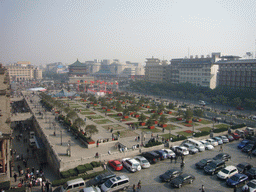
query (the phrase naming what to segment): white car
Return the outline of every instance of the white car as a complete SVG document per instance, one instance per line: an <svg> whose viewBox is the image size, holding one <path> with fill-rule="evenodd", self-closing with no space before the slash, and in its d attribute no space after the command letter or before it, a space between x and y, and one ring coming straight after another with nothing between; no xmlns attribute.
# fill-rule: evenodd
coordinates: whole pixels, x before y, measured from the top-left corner
<svg viewBox="0 0 256 192"><path fill-rule="evenodd" d="M150 164L146 158L142 156L137 156L133 158L139 162L141 167L144 168L149 168L150 166Z"/></svg>
<svg viewBox="0 0 256 192"><path fill-rule="evenodd" d="M122 161L123 166L127 168L130 172L134 172L142 170L141 169L141 168L140 164L137 160L129 158L124 158Z"/></svg>
<svg viewBox="0 0 256 192"><path fill-rule="evenodd" d="M238 169L234 166L230 165L232 166L228 166L223 169L222 170L218 172L217 176L219 179L223 179L224 180L229 178L234 175L238 173Z"/></svg>
<svg viewBox="0 0 256 192"><path fill-rule="evenodd" d="M242 191L245 191L245 189L250 189L247 191L251 192L255 192L256 190L256 179L252 180L242 187Z"/></svg>
<svg viewBox="0 0 256 192"><path fill-rule="evenodd" d="M212 145L208 142L205 140L201 140L200 142L204 145L206 150L212 150L214 148L213 145Z"/></svg>
<svg viewBox="0 0 256 192"><path fill-rule="evenodd" d="M229 141L229 139L225 136L218 136L222 139L223 143L228 143Z"/></svg>
<svg viewBox="0 0 256 192"><path fill-rule="evenodd" d="M208 142L215 147L216 146L218 145L218 142L213 139L207 139L206 141Z"/></svg>
<svg viewBox="0 0 256 192"><path fill-rule="evenodd" d="M170 149L162 149L162 152L163 150L166 154L167 152L167 157L169 158L173 157L171 158L175 158L176 154Z"/></svg>

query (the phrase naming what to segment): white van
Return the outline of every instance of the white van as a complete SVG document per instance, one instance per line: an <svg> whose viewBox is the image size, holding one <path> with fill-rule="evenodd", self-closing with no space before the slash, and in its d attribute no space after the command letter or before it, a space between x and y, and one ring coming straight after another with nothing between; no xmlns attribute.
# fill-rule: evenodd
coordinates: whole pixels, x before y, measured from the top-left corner
<svg viewBox="0 0 256 192"><path fill-rule="evenodd" d="M84 188L85 186L85 182L82 178L78 178L73 180L68 181L62 186L61 187L60 191L63 192L73 192L78 191Z"/></svg>
<svg viewBox="0 0 256 192"><path fill-rule="evenodd" d="M30 139L33 139L35 136L35 132L34 131L30 131Z"/></svg>
<svg viewBox="0 0 256 192"><path fill-rule="evenodd" d="M101 186L101 190L104 192L116 191L125 190L129 187L130 184L129 179L128 177L124 175L119 175L121 176L114 177L110 179L103 184Z"/></svg>
<svg viewBox="0 0 256 192"><path fill-rule="evenodd" d="M191 138L187 139L187 143L190 143L196 147L200 152L205 151L205 146L200 142L193 139L189 139Z"/></svg>
<svg viewBox="0 0 256 192"><path fill-rule="evenodd" d="M29 139L29 146L32 147L36 146L36 142L34 138L30 138L32 139Z"/></svg>

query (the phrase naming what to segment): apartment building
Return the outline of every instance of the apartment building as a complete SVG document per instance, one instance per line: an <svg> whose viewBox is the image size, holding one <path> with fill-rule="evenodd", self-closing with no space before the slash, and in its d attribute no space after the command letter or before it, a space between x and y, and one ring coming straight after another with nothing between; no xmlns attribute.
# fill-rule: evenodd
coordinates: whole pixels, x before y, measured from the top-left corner
<svg viewBox="0 0 256 192"><path fill-rule="evenodd" d="M236 56L222 56L220 61L219 61L215 63L219 65L218 78L218 86L228 86L232 87L237 88L247 87L256 88L256 59L241 59L240 61L240 57Z"/></svg>
<svg viewBox="0 0 256 192"><path fill-rule="evenodd" d="M11 156L10 152L11 146L11 140L12 130L10 127L11 120L10 109L10 81L8 73L6 69L0 63L0 182L10 181L11 168L10 164Z"/></svg>
<svg viewBox="0 0 256 192"><path fill-rule="evenodd" d="M157 58L151 57L153 58L148 58L146 59L145 74L145 80L154 83L159 83L164 81L165 79L165 70L168 65L166 60L164 60L162 61Z"/></svg>
<svg viewBox="0 0 256 192"><path fill-rule="evenodd" d="M38 80L42 79L42 70L38 68L40 67L35 67L28 62L18 62L5 67L7 68L11 80L14 81L23 81L34 80Z"/></svg>

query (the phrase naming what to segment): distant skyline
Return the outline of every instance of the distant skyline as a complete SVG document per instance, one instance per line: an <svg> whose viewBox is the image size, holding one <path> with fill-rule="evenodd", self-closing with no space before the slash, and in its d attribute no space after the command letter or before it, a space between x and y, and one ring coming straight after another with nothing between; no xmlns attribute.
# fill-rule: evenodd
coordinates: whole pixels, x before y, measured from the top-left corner
<svg viewBox="0 0 256 192"><path fill-rule="evenodd" d="M146 59L152 57L169 60L176 58L183 58L190 55L207 55L213 52L220 52L225 55L237 55L242 57L248 52L252 52L255 59L256 33L256 0L250 0L178 0L56 0L0 0L0 63L7 64L19 61L29 61L34 65L43 65L55 62L61 62L65 64L72 64L78 59L82 62L95 59L118 59L122 62L128 61L137 62L144 64Z"/></svg>

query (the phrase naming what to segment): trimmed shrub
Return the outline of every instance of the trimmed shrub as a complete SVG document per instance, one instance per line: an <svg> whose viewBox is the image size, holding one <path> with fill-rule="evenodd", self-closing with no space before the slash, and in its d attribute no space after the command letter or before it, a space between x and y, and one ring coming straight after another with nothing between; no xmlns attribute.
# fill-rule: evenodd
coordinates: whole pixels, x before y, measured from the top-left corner
<svg viewBox="0 0 256 192"><path fill-rule="evenodd" d="M231 129L236 129L241 128L247 126L243 123L241 124L231 126Z"/></svg>
<svg viewBox="0 0 256 192"><path fill-rule="evenodd" d="M89 163L85 164L84 166L86 170L86 171L93 170L93 166Z"/></svg>
<svg viewBox="0 0 256 192"><path fill-rule="evenodd" d="M161 145L162 143L163 142L155 141L150 141L145 145L146 149L148 147L156 146L157 145Z"/></svg>
<svg viewBox="0 0 256 192"><path fill-rule="evenodd" d="M98 167L102 166L101 165L101 163L96 161L94 161L90 163L93 167L93 168Z"/></svg>
<svg viewBox="0 0 256 192"><path fill-rule="evenodd" d="M60 172L60 176L63 178L69 178L71 176L69 171L62 171L64 172Z"/></svg>
<svg viewBox="0 0 256 192"><path fill-rule="evenodd" d="M182 140L186 140L188 138L186 136L182 135L178 136L180 137L176 137L172 139L172 142L181 141Z"/></svg>
<svg viewBox="0 0 256 192"><path fill-rule="evenodd" d="M78 174L85 173L86 171L86 169L84 165L80 165L76 167L76 171L77 169Z"/></svg>
<svg viewBox="0 0 256 192"><path fill-rule="evenodd" d="M201 132L195 132L194 137L199 137L208 135L211 133L208 131L203 131Z"/></svg>
<svg viewBox="0 0 256 192"><path fill-rule="evenodd" d="M223 132L228 130L228 128L217 128L219 129L214 129L213 131L214 133L218 133Z"/></svg>
<svg viewBox="0 0 256 192"><path fill-rule="evenodd" d="M70 176L77 176L78 175L78 171L75 169L71 169L69 170Z"/></svg>
<svg viewBox="0 0 256 192"><path fill-rule="evenodd" d="M0 189L8 190L10 187L10 181L4 181L6 182L1 182L0 185Z"/></svg>

